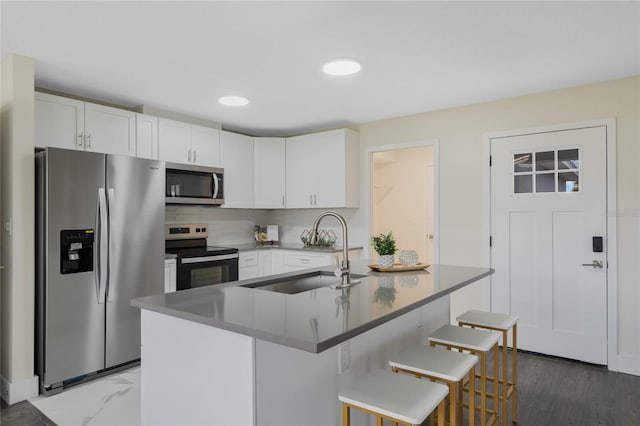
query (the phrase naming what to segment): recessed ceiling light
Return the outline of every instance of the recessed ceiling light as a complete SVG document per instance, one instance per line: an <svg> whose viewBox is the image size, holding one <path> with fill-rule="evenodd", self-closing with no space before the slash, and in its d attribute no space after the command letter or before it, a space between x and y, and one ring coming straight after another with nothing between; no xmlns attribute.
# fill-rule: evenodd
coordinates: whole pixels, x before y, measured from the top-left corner
<svg viewBox="0 0 640 426"><path fill-rule="evenodd" d="M219 103L226 106L245 106L249 103L249 99L239 96L223 96L218 99Z"/></svg>
<svg viewBox="0 0 640 426"><path fill-rule="evenodd" d="M361 70L361 65L357 62L353 60L342 59L340 60L335 60L327 63L323 66L323 70L326 74L340 76L355 74Z"/></svg>

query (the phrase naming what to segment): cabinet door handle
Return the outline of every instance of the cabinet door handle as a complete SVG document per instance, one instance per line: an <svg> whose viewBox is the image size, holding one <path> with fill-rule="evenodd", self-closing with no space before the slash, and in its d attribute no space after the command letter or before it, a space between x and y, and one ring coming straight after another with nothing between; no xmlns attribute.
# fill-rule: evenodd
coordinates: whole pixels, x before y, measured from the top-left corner
<svg viewBox="0 0 640 426"><path fill-rule="evenodd" d="M86 148L91 148L91 134L89 133L87 133L86 138Z"/></svg>
<svg viewBox="0 0 640 426"><path fill-rule="evenodd" d="M191 162L191 149L188 149L188 162Z"/></svg>
<svg viewBox="0 0 640 426"><path fill-rule="evenodd" d="M310 194L310 205L313 205L313 196L314 195Z"/></svg>
<svg viewBox="0 0 640 426"><path fill-rule="evenodd" d="M83 146L84 133L82 132L80 132L77 136L77 147L78 147L82 148Z"/></svg>
<svg viewBox="0 0 640 426"><path fill-rule="evenodd" d="M282 195L282 206L285 206L285 197L286 196Z"/></svg>
<svg viewBox="0 0 640 426"><path fill-rule="evenodd" d="M193 162L195 163L197 162L196 157L197 151L195 148L193 151Z"/></svg>
<svg viewBox="0 0 640 426"><path fill-rule="evenodd" d="M317 195L315 194L313 195L314 201L314 205L317 205Z"/></svg>

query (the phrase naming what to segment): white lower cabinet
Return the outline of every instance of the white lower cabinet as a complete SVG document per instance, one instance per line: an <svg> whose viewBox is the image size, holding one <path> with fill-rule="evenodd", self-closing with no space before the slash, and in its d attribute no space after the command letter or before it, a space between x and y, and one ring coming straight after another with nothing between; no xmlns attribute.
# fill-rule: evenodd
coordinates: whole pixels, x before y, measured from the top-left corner
<svg viewBox="0 0 640 426"><path fill-rule="evenodd" d="M239 253L238 266L238 279L241 280L258 277L258 252L255 250L251 250L249 251L242 251Z"/></svg>
<svg viewBox="0 0 640 426"><path fill-rule="evenodd" d="M274 256L273 257L274 251L270 250L259 250L258 253L258 276L265 276L274 274L273 260Z"/></svg>
<svg viewBox="0 0 640 426"><path fill-rule="evenodd" d="M284 253L284 272L289 272L325 266L332 264L330 254L302 253L293 251Z"/></svg>
<svg viewBox="0 0 640 426"><path fill-rule="evenodd" d="M300 251L301 250L289 250L274 248L264 248L255 250L241 251L239 255L239 280L259 277L322 267L329 265L336 264L342 260L342 252L324 253ZM349 257L351 261L355 260L360 258L362 251L361 249L349 250Z"/></svg>
<svg viewBox="0 0 640 426"><path fill-rule="evenodd" d="M175 292L177 284L177 259L165 259L164 289L165 293Z"/></svg>

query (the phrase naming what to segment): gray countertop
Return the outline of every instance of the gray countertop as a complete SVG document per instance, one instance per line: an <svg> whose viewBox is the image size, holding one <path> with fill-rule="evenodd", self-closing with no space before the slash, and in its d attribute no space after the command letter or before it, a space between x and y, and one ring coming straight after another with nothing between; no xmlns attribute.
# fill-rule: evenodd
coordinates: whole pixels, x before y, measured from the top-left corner
<svg viewBox="0 0 640 426"><path fill-rule="evenodd" d="M301 243L279 242L275 244L242 243L236 244L224 244L227 246L235 247L239 249L239 251L258 250L271 249L296 250L311 252L326 253L333 253L342 252L343 248L334 246L330 247L306 247ZM362 250L363 246L353 246L348 248L351 250Z"/></svg>
<svg viewBox="0 0 640 426"><path fill-rule="evenodd" d="M367 276L347 290L334 290L327 286L291 295L262 290L243 286L276 279L284 279L301 273L295 272L217 285L134 299L131 304L136 307L227 330L314 353L321 352L489 275L493 273L493 269L444 265L432 265L426 270L389 273L382 273L369 270L367 260L359 260L352 263L352 272ZM327 270L332 268L315 268Z"/></svg>

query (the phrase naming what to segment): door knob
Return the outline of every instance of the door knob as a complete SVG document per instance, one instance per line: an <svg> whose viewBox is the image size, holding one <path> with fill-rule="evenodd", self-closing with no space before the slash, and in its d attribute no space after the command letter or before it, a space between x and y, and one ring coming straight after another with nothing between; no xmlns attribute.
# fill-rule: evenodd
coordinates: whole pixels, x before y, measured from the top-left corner
<svg viewBox="0 0 640 426"><path fill-rule="evenodd" d="M428 233L427 238L431 240L432 238L433 240L434 236L433 234L429 234Z"/></svg>
<svg viewBox="0 0 640 426"><path fill-rule="evenodd" d="M593 260L592 263L581 264L583 265L581 266L591 266L594 268L602 269L603 267L603 262L599 260Z"/></svg>

